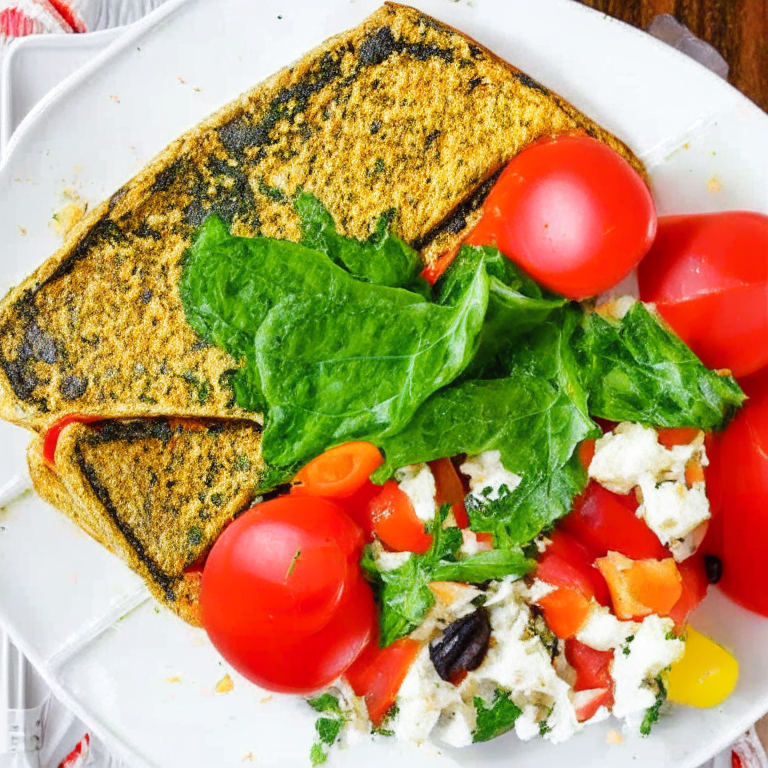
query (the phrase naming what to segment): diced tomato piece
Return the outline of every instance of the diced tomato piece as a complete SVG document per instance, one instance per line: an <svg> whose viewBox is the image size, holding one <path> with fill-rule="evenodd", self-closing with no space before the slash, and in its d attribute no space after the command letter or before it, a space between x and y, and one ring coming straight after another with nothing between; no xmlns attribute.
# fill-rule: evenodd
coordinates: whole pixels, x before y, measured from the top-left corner
<svg viewBox="0 0 768 768"><path fill-rule="evenodd" d="M602 574L594 565L595 555L579 541L564 531L554 530L549 537L552 543L547 547L547 553L557 555L577 569L589 579L596 599L601 605L610 606L611 602L608 587Z"/></svg>
<svg viewBox="0 0 768 768"><path fill-rule="evenodd" d="M594 595L591 577L582 568L574 566L558 554L546 552L538 563L536 574L539 579L558 588L539 599L538 604L542 610L545 621L551 630L561 639L567 639L575 635L585 622L591 609L591 602Z"/></svg>
<svg viewBox="0 0 768 768"><path fill-rule="evenodd" d="M460 478L450 458L443 458L429 463L436 485L436 501L438 505L450 504L458 527L465 528L470 524L464 503L464 489Z"/></svg>
<svg viewBox="0 0 768 768"><path fill-rule="evenodd" d="M614 656L613 651L598 651L572 638L565 642L565 654L567 662L574 668L577 677L574 686L575 691L605 688L612 689L613 685L610 668Z"/></svg>
<svg viewBox="0 0 768 768"><path fill-rule="evenodd" d="M346 671L345 677L356 695L365 698L370 719L374 725L379 725L394 703L398 692L421 647L420 643L407 637L396 641L384 649L378 648L378 638L374 637L357 659Z"/></svg>
<svg viewBox="0 0 768 768"><path fill-rule="evenodd" d="M378 495L381 491L381 486L375 484L368 479L363 486L351 496L336 501L346 512L350 517L363 531L368 542L372 541L373 535L373 522L371 518L371 513L370 504L374 497Z"/></svg>
<svg viewBox="0 0 768 768"><path fill-rule="evenodd" d="M663 559L669 556L669 552L641 518L636 515L638 504L633 494L623 496L611 492L594 481L575 502L573 511L559 522L559 526L591 550L596 557L604 557L608 551L616 551L632 559Z"/></svg>
<svg viewBox="0 0 768 768"><path fill-rule="evenodd" d="M614 694L612 688L606 688L604 689L596 689L589 691L583 691L576 694L574 700L577 722L584 722L593 717L602 705L610 709L614 703Z"/></svg>
<svg viewBox="0 0 768 768"><path fill-rule="evenodd" d="M666 448L670 449L676 446L687 445L694 441L701 430L693 427L679 427L677 428L664 428L657 430L658 442Z"/></svg>
<svg viewBox="0 0 768 768"><path fill-rule="evenodd" d="M396 551L408 551L418 553L425 553L431 545L433 536L425 531L425 523L417 516L409 498L394 480L389 480L381 488L379 492L369 503L368 508L375 535L389 548Z"/></svg>
<svg viewBox="0 0 768 768"><path fill-rule="evenodd" d="M383 463L383 458L378 448L370 443L362 441L351 441L330 449L303 466L294 480L308 493L315 496L337 499L346 498L360 490L368 480L371 473Z"/></svg>
<svg viewBox="0 0 768 768"><path fill-rule="evenodd" d="M677 631L682 631L690 614L705 598L709 585L702 554L697 554L677 564L682 581L682 594L668 614L674 620Z"/></svg>
<svg viewBox="0 0 768 768"><path fill-rule="evenodd" d="M476 535L477 541L480 543L489 545L492 549L494 546L494 537L492 533L486 532L478 532Z"/></svg>
<svg viewBox="0 0 768 768"><path fill-rule="evenodd" d="M70 424L75 422L84 423L92 423L104 419L100 416L89 416L81 414L69 414L62 417L49 427L45 434L43 442L42 454L45 461L52 466L55 464L55 453L60 435L64 428Z"/></svg>
<svg viewBox="0 0 768 768"><path fill-rule="evenodd" d="M593 439L588 439L581 442L578 449L579 453L579 458L584 468L588 470L595 453L595 445L596 441Z"/></svg>
<svg viewBox="0 0 768 768"><path fill-rule="evenodd" d="M641 560L632 560L617 552L612 551L604 558L598 558L596 565L604 576L610 590L614 611L617 617L622 620L642 618L653 613L666 616L681 597L682 593L682 580L676 564L672 557L662 560L647 559Z"/></svg>

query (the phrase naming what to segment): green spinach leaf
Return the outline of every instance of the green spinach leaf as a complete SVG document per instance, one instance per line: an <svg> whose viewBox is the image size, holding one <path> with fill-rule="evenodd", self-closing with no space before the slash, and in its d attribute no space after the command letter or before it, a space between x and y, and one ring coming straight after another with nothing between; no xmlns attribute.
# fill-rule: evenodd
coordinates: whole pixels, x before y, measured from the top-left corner
<svg viewBox="0 0 768 768"><path fill-rule="evenodd" d="M474 697L473 701L477 715L476 726L473 732L473 741L477 743L491 740L509 731L514 725L518 717L522 714L522 710L512 701L510 691L501 688L497 688L494 695L494 699L489 707L481 697Z"/></svg>
<svg viewBox="0 0 768 768"><path fill-rule="evenodd" d="M585 314L576 338L576 349L584 384L589 393L589 410L593 415L614 421L632 421L659 427L695 427L706 430L723 428L746 397L732 376L721 376L707 368L678 337L666 329L642 303L636 302L622 320L607 319L595 312Z"/></svg>
<svg viewBox="0 0 768 768"><path fill-rule="evenodd" d="M319 289L273 306L256 334L254 348L262 390L269 409L263 439L264 459L280 466L311 458L331 446L352 439L375 440L400 432L427 397L456 378L473 357L487 305L488 281L481 253L477 255L474 266L451 305L430 304L409 291L362 283L342 272L344 279L336 279L332 291L320 285Z"/></svg>
<svg viewBox="0 0 768 768"><path fill-rule="evenodd" d="M395 212L391 211L381 216L372 235L364 242L339 235L332 217L325 207L314 195L302 191L297 196L295 206L301 220L302 232L302 244L325 253L334 261L360 279L380 285L396 287L406 287L413 283L423 268L423 264L418 253L406 243L391 232L391 223Z"/></svg>

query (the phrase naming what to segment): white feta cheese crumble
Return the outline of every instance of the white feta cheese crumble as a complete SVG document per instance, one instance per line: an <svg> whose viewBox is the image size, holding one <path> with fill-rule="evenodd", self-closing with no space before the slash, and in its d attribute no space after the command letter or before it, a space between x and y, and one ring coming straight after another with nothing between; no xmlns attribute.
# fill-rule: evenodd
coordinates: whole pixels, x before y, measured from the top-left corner
<svg viewBox="0 0 768 768"><path fill-rule="evenodd" d="M673 620L653 614L645 618L638 627L632 639L615 651L612 672L615 683L615 701L612 713L617 717L622 718L647 709L655 703L656 694L648 685L664 669L681 657L684 651L684 642L670 635L674 625Z"/></svg>
<svg viewBox="0 0 768 768"><path fill-rule="evenodd" d="M420 464L409 465L396 470L394 476L400 488L409 498L413 506L415 513L419 519L428 523L434 519L436 508L435 496L437 491L434 477L429 467L425 462Z"/></svg>
<svg viewBox="0 0 768 768"><path fill-rule="evenodd" d="M505 485L510 492L516 488L522 480L520 476L505 469L500 459L500 451L495 450L483 452L474 456L468 457L459 470L470 478L470 485L471 495L480 501L493 500L498 499L501 487Z"/></svg>
<svg viewBox="0 0 768 768"><path fill-rule="evenodd" d="M379 540L374 540L371 546L370 551L373 559L379 569L383 571L388 571L396 569L407 562L413 554L409 552L391 552L385 549Z"/></svg>
<svg viewBox="0 0 768 768"><path fill-rule="evenodd" d="M628 637L636 632L639 625L632 621L621 621L606 608L594 602L592 609L585 623L577 633L576 640L598 651L608 651L616 648L625 642Z"/></svg>
<svg viewBox="0 0 768 768"><path fill-rule="evenodd" d="M691 489L684 483L674 481L657 483L652 476L647 475L641 478L639 483L642 493L643 501L637 512L658 537L663 544L669 545L684 539L710 517L710 510L704 483L695 483ZM686 559L682 556L692 554L690 547L682 544L677 547L679 559Z"/></svg>
<svg viewBox="0 0 768 768"><path fill-rule="evenodd" d="M597 440L595 446L595 453L588 470L589 477L613 492L626 495L640 482L640 478L650 473L653 477L666 471L671 467L672 459L669 451L659 444L655 430L636 424L626 422L618 425L615 429Z"/></svg>

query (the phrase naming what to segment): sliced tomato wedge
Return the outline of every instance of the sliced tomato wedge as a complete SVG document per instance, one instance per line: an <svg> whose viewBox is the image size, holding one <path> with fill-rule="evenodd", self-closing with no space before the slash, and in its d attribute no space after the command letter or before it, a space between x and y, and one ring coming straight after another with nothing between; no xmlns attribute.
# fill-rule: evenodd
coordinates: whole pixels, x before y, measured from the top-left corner
<svg viewBox="0 0 768 768"><path fill-rule="evenodd" d="M559 526L588 548L595 557L604 557L608 551L615 551L635 560L650 558L661 559L669 556L669 552L661 543L656 535L636 513L638 502L633 494L624 496L610 492L598 483L592 482L581 496L576 499L573 511L559 522Z"/></svg>
<svg viewBox="0 0 768 768"><path fill-rule="evenodd" d="M413 505L408 497L394 480L389 480L381 488L378 494L369 502L368 514L372 522L374 533L381 542L394 551L407 551L424 554L432 544L432 536L425 531L425 523L416 515Z"/></svg>
<svg viewBox="0 0 768 768"><path fill-rule="evenodd" d="M446 504L450 505L459 528L465 528L470 524L464 503L465 494L461 479L451 459L444 458L435 461L429 462L429 466L435 479L436 487L436 501L439 506Z"/></svg>
<svg viewBox="0 0 768 768"><path fill-rule="evenodd" d="M420 643L407 637L396 641L384 649L378 648L378 638L374 637L357 659L346 671L345 676L356 695L365 698L370 719L374 725L379 725L394 703L400 688L421 647Z"/></svg>
<svg viewBox="0 0 768 768"><path fill-rule="evenodd" d="M707 593L709 585L703 556L699 553L677 564L681 579L682 592L680 597L668 614L674 621L676 630L680 633L684 628L692 611L702 602Z"/></svg>
<svg viewBox="0 0 768 768"><path fill-rule="evenodd" d="M576 672L576 681L574 685L574 690L579 691L595 689L612 689L613 685L610 668L614 655L613 651L598 651L573 638L566 641L565 646L565 653L566 659Z"/></svg>
<svg viewBox="0 0 768 768"><path fill-rule="evenodd" d="M60 435L64 428L70 424L75 422L84 423L91 423L103 420L102 416L90 416L82 414L69 414L62 417L49 427L45 434L43 441L42 455L45 461L52 466L55 464L55 453Z"/></svg>
<svg viewBox="0 0 768 768"><path fill-rule="evenodd" d="M574 703L576 714L577 722L585 722L594 716L600 707L612 708L614 701L614 694L612 688L605 688L580 691L574 696Z"/></svg>
<svg viewBox="0 0 768 768"><path fill-rule="evenodd" d="M547 553L559 556L585 576L589 580L596 600L603 606L610 606L611 602L609 590L604 578L600 572L593 564L596 556L586 547L574 537L561 530L554 530L549 537L552 543L547 547Z"/></svg>

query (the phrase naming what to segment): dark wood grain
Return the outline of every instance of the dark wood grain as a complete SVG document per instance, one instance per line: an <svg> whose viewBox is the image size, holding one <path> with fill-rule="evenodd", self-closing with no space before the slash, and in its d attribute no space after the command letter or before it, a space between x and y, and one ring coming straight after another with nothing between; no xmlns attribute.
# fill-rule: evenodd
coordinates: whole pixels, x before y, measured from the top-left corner
<svg viewBox="0 0 768 768"><path fill-rule="evenodd" d="M695 34L715 47L730 65L729 81L764 110L768 112L768 0L577 0L583 4L644 29L656 15L662 13L671 13Z"/></svg>

